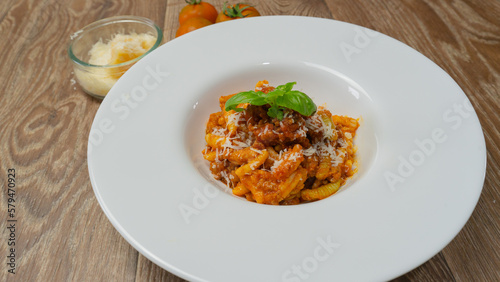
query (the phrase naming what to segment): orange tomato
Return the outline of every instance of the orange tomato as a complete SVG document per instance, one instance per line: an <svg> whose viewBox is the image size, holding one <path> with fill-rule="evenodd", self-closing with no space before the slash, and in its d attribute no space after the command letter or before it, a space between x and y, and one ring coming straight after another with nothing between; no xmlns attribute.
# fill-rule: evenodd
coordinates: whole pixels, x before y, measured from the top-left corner
<svg viewBox="0 0 500 282"><path fill-rule="evenodd" d="M208 3L204 2L200 0L185 0L188 4L183 8L179 14L179 22L181 25L187 20L191 18L195 18L199 17L204 18L208 20L212 23L215 23L218 13L214 6Z"/></svg>
<svg viewBox="0 0 500 282"><path fill-rule="evenodd" d="M245 4L243 4L239 3L234 5L230 5L226 3L223 7L222 10L217 17L216 22L216 23L231 20L243 18L260 16L260 14L257 10L257 9L252 6Z"/></svg>
<svg viewBox="0 0 500 282"><path fill-rule="evenodd" d="M196 18L190 18L186 20L183 24L181 24L176 33L176 37L178 37L182 35L192 31L212 24L213 23L204 18L198 17L194 17Z"/></svg>

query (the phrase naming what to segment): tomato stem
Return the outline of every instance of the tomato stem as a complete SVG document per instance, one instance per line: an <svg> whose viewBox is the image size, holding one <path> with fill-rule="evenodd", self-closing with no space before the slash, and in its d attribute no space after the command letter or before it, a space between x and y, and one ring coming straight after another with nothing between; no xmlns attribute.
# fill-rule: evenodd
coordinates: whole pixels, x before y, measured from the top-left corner
<svg viewBox="0 0 500 282"><path fill-rule="evenodd" d="M254 6L244 4L246 5L245 7L241 7L242 4L239 3L232 6L227 3L229 2L225 2L223 8L223 14L231 18L245 18L246 16L242 14L243 11L249 8L253 7Z"/></svg>
<svg viewBox="0 0 500 282"><path fill-rule="evenodd" d="M185 0L186 3L190 5L195 5L200 4L202 0Z"/></svg>

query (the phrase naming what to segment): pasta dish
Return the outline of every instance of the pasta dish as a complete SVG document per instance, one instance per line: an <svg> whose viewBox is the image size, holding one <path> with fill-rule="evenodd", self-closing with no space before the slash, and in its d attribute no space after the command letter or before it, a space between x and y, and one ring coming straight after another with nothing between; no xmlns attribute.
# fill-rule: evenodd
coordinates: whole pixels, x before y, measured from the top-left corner
<svg viewBox="0 0 500 282"><path fill-rule="evenodd" d="M337 192L347 179L357 172L355 157L356 149L353 142L359 124L357 119L345 116L334 115L323 106L316 107L306 95L298 91L290 90L294 83L276 87L269 86L268 82L264 80L257 83L254 91L245 92L224 96L219 99L221 111L211 114L207 123L205 139L207 144L202 153L204 157L210 164L210 170L214 177L232 189L233 194L261 204L282 205L290 205L309 202L323 199ZM301 110L305 107L311 108L305 116Z"/></svg>

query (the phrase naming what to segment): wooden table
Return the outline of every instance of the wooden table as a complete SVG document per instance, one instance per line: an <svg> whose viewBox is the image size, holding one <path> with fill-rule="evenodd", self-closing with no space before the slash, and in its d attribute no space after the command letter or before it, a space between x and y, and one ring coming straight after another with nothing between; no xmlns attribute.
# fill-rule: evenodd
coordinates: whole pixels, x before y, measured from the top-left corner
<svg viewBox="0 0 500 282"><path fill-rule="evenodd" d="M155 265L130 246L112 226L102 211L92 191L87 168L87 141L92 121L101 102L85 94L75 83L66 48L71 34L87 24L109 16L131 14L150 18L163 28L166 41L173 39L178 26L177 15L185 3L181 0L126 1L122 0L48 0L44 1L24 0L3 0L0 4L0 147L2 192L0 198L1 240L0 245L2 281L184 281ZM455 239L441 252L424 264L395 281L500 281L500 45L500 1L466 0L447 1L387 0L303 0L250 0L264 15L297 15L338 19L373 29L402 41L425 55L446 71L460 86L468 96L480 119L486 141L488 159L485 184L478 204L469 221ZM15 274L8 273L9 238L7 200L14 197L16 206L15 253L16 259ZM9 169L15 169L16 191L15 196L10 197L7 190ZM218 9L224 0L210 0Z"/></svg>

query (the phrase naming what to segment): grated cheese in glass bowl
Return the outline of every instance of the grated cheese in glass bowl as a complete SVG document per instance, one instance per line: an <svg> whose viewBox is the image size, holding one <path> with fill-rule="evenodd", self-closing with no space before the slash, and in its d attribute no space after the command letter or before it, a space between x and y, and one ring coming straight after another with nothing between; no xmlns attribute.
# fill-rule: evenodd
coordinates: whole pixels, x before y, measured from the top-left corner
<svg viewBox="0 0 500 282"><path fill-rule="evenodd" d="M90 95L97 98L104 98L110 89L123 74L134 64L143 57L156 48L161 44L163 37L162 30L152 21L146 18L134 16L118 16L100 20L91 24L76 32L71 37L71 42L68 49L68 53L74 68L74 73L78 82L84 91Z"/></svg>

